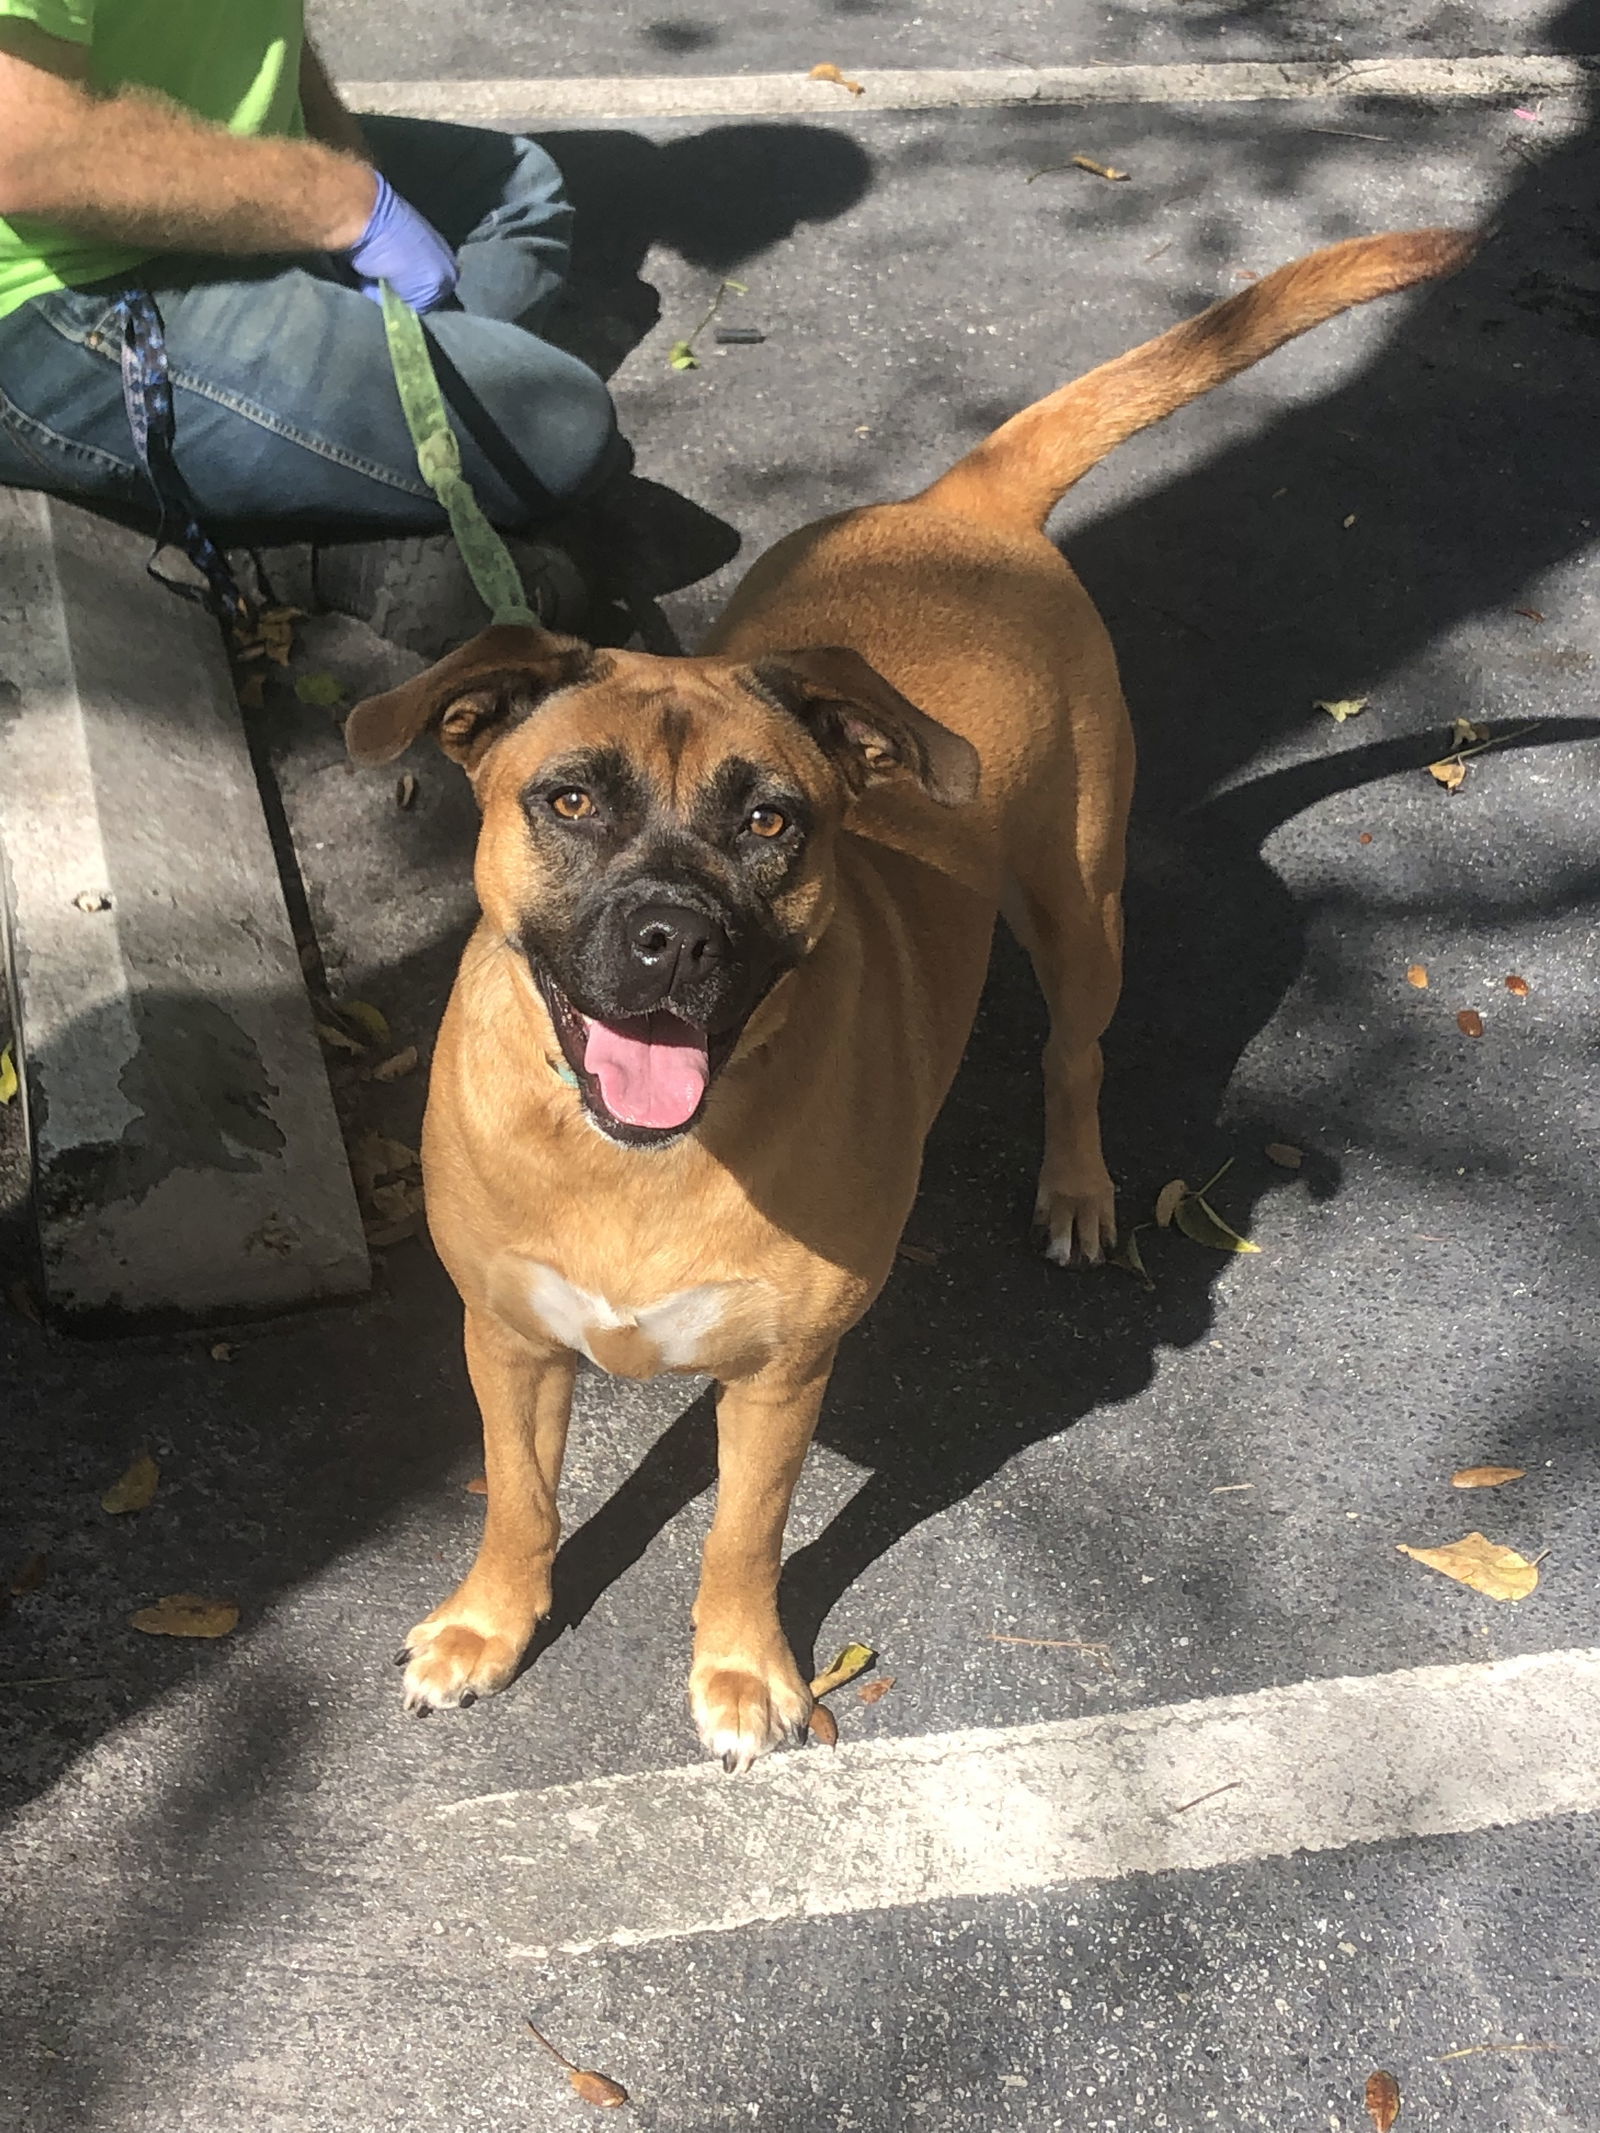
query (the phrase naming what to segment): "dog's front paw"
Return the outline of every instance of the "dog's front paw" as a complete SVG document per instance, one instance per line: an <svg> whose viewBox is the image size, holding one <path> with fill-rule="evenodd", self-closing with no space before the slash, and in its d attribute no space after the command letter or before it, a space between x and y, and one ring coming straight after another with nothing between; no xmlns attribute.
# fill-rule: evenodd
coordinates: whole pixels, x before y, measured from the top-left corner
<svg viewBox="0 0 1600 2133"><path fill-rule="evenodd" d="M1045 1256L1058 1265L1096 1265L1116 1249L1117 1235L1114 1188L1108 1175L1103 1175L1103 1181L1096 1181L1083 1190L1040 1189L1035 1219L1044 1236Z"/></svg>
<svg viewBox="0 0 1600 2133"><path fill-rule="evenodd" d="M404 1708L418 1716L437 1709L464 1707L505 1687L512 1680L535 1625L507 1630L450 1601L411 1630L400 1656L406 1667L403 1685Z"/></svg>
<svg viewBox="0 0 1600 2133"><path fill-rule="evenodd" d="M690 1676L690 1705L702 1743L731 1773L747 1771L758 1758L779 1745L797 1743L804 1735L814 1700L785 1643L778 1637L774 1648L758 1658L708 1651L697 1653Z"/></svg>

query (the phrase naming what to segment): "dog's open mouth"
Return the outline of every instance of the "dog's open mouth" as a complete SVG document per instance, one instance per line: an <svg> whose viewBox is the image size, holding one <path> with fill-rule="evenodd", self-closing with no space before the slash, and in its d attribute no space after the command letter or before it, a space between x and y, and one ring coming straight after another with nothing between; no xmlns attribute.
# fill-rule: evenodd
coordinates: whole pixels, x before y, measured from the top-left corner
<svg viewBox="0 0 1600 2133"><path fill-rule="evenodd" d="M610 1021L582 1014L546 972L538 972L538 982L564 1054L590 1115L610 1136L636 1146L673 1139L696 1123L714 1076L732 1052L739 1030L713 1035L666 1010Z"/></svg>

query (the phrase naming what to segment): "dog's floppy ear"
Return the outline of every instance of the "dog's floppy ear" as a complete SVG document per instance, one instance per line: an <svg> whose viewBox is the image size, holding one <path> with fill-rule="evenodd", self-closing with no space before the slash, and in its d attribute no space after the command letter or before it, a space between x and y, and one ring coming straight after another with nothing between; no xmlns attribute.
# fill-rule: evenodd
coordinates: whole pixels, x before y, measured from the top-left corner
<svg viewBox="0 0 1600 2133"><path fill-rule="evenodd" d="M847 647L812 647L773 655L756 663L750 670L761 692L798 717L855 790L888 777L909 776L934 800L949 807L969 802L979 790L979 754L965 738L938 723L903 696L859 653Z"/></svg>
<svg viewBox="0 0 1600 2133"><path fill-rule="evenodd" d="M523 625L493 625L407 683L355 705L344 727L347 751L358 764L377 765L393 760L427 729L437 727L441 749L471 772L489 747L554 690L592 677L598 666L595 652L580 641Z"/></svg>

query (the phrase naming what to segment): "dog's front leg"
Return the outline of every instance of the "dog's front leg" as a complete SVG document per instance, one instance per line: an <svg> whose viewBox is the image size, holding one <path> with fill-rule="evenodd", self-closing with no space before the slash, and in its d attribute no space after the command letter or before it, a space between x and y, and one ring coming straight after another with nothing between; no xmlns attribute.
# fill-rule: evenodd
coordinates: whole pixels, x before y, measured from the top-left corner
<svg viewBox="0 0 1600 2133"><path fill-rule="evenodd" d="M406 1645L405 1703L414 1712L467 1704L508 1684L539 1622L549 1612L551 1568L559 1538L557 1493L576 1369L575 1355L553 1344L534 1344L490 1313L467 1309L465 1333L467 1366L482 1415L488 1495L485 1531L473 1569L454 1593L411 1631Z"/></svg>
<svg viewBox="0 0 1600 2133"><path fill-rule="evenodd" d="M792 1494L812 1436L834 1357L831 1347L821 1358L773 1363L749 1378L721 1386L717 1410L719 1479L716 1511L705 1547L694 1616L696 1631L689 1699L701 1740L729 1771L742 1771L778 1743L802 1736L813 1701L779 1625L776 1600L784 1531Z"/></svg>

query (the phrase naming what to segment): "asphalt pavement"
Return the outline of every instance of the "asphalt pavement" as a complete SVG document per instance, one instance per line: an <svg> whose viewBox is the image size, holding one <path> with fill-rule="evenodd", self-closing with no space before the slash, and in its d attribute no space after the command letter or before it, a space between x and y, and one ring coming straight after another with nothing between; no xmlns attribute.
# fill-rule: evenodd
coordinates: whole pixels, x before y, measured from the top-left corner
<svg viewBox="0 0 1600 2133"><path fill-rule="evenodd" d="M740 537L739 559L662 600L687 645L744 564L787 528L854 501L909 492L1024 401L1260 273L1346 233L1436 220L1493 222L1492 243L1459 280L1337 322L1135 443L1069 500L1060 533L1111 627L1140 739L1126 998L1108 1045L1107 1152L1129 1216L1147 1224L1169 1178L1216 1182L1216 1209L1261 1250L1209 1250L1171 1231L1141 1230L1151 1287L1118 1270L1075 1277L1043 1264L1028 1242L1042 1019L1024 964L1000 943L965 1069L933 1139L908 1255L846 1348L802 1487L784 1599L798 1647L864 1640L894 1688L840 1699L839 1798L860 1802L880 1756L958 1735L978 1767L1014 1731L1599 1646L1594 1084L1600 715L1595 702L1596 340L1600 333L1593 121L1584 109L1390 103L985 111L835 122L620 124L551 136L585 233L567 331L610 366L640 466ZM506 1695L447 1718L405 1720L388 1662L403 1632L469 1561L480 1464L449 1287L424 1245L384 1253L370 1304L218 1335L75 1346L1 1318L12 1575L36 1550L48 1558L0 1627L0 1758L13 1804L0 2100L25 2133L556 2127L583 2113L523 2019L623 2082L641 2123L662 2128L1359 2128L1374 2069L1394 2072L1408 2127L1600 2133L1599 1818L1545 1807L1530 1819L1408 1814L1361 1841L1252 1829L1251 1762L1226 1778L1240 1820L1226 1864L1151 1866L1149 1848L1052 1880L929 1877L912 1900L722 1920L738 1863L694 1821L638 1815L630 1871L668 1925L642 1939L609 1897L585 1941L547 1818L612 1814L611 1780L649 1803L697 1759L686 1713L687 1607L706 1521L712 1445L695 1387L580 1382L556 1635ZM719 16L700 46L629 11L325 9L326 45L344 74L371 78L778 69L1323 50L1336 32L1374 52L1599 48L1594 9ZM268 736L308 907L334 991L374 1002L425 1055L469 909L470 804L442 761L415 758L415 803L344 765L329 715L281 701ZM1397 1552L1473 1530L1539 1559L1539 1586L1508 1604L1468 1590ZM813 1747L798 1784L818 1868L804 1890L849 1880L861 1810L833 1813L826 1752ZM240 1603L234 1635L212 1645L143 1638L132 1610L164 1592L225 1594ZM675 371L669 351L727 278L724 316L767 337ZM150 1509L114 1518L99 1496L141 1444L162 1484ZM1458 717L1500 745L1473 757L1452 794L1427 771ZM414 1139L421 1074L362 1093L386 1133ZM1497 1491L1464 1495L1452 1471L1484 1460L1527 1469ZM1063 167L1078 152L1130 171L1124 184ZM1005 1851L1015 1804L993 1814L979 1853Z"/></svg>

